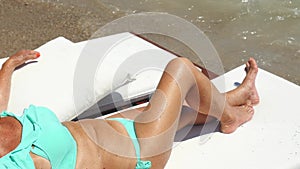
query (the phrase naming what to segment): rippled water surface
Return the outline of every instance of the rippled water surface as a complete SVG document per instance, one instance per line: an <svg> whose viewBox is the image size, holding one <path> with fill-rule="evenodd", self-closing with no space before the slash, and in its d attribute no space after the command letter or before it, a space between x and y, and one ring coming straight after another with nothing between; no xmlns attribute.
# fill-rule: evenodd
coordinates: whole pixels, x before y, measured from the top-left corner
<svg viewBox="0 0 300 169"><path fill-rule="evenodd" d="M257 60L260 67L295 83L300 84L300 1L298 0L171 0L90 0L86 1L78 0L56 0L60 2L76 4L92 10L97 10L97 3L105 4L109 8L113 9L112 14L115 12L124 11L126 15L143 12L164 12L178 16L192 23L205 32L217 50L219 54L226 72L242 64L251 56Z"/></svg>

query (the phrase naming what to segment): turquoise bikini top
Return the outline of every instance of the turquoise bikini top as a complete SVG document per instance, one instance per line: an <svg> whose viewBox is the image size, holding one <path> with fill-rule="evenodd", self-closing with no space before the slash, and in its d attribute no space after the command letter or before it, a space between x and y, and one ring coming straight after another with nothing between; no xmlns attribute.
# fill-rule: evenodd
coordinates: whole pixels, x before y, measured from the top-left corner
<svg viewBox="0 0 300 169"><path fill-rule="evenodd" d="M34 163L29 153L30 152L45 158L49 160L52 167L52 169L74 169L76 165L76 160L77 148L76 143L72 136L66 127L61 124L55 115L52 111L46 108L42 107L37 107L32 105L27 109L25 109L22 116L18 117L11 113L7 112L1 112L0 117L12 116L19 120L22 125L22 136L20 144L12 151L1 158L0 159L0 168L11 169L35 169Z"/></svg>

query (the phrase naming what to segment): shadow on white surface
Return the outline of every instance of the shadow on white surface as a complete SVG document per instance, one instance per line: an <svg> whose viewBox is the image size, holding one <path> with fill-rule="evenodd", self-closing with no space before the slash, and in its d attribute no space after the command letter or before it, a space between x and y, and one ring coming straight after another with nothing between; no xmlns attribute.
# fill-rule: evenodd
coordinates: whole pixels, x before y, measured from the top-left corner
<svg viewBox="0 0 300 169"><path fill-rule="evenodd" d="M192 126L192 125L184 127L176 133L174 141L177 142L186 141L190 139L205 135L213 133L220 132L220 125L218 120L217 119L213 119L213 120L206 122L205 124L197 125ZM182 109L182 111L193 111L192 109L187 106L183 106Z"/></svg>

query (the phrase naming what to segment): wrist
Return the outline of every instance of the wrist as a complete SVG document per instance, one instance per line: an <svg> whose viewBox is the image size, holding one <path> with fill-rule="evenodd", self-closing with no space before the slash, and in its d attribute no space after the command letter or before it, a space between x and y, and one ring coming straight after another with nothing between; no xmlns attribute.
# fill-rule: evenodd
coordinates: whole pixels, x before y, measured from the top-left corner
<svg viewBox="0 0 300 169"><path fill-rule="evenodd" d="M2 66L2 70L9 71L9 72L13 72L16 67L12 61L13 60L9 59L6 61L5 62Z"/></svg>

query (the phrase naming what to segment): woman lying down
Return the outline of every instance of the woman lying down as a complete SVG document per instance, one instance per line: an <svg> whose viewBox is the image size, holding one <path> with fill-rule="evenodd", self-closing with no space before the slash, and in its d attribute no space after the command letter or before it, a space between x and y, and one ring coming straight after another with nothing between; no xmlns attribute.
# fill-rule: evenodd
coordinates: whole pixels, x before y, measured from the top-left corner
<svg viewBox="0 0 300 169"><path fill-rule="evenodd" d="M88 119L75 122L68 121L61 123L50 109L32 105L25 109L21 118L6 110L10 94L11 78L15 68L30 60L38 58L40 53L30 50L23 50L10 57L3 65L0 71L0 106L1 112L0 117L0 168L11 168L29 169L36 168L69 169L76 168L81 169L85 168L92 169L149 169L164 168L169 158L176 131L188 125L204 123L207 118L213 117L219 119L221 132L229 134L233 132L241 125L251 119L254 113L253 105L258 104L259 98L255 85L255 80L258 70L255 60L250 58L246 65L246 76L241 85L235 89L226 93L220 93L207 77L203 74L186 58L177 58L170 61L166 67L157 89L146 107L138 110L132 110L123 112L105 119ZM188 103L193 112L180 112L184 101Z"/></svg>

